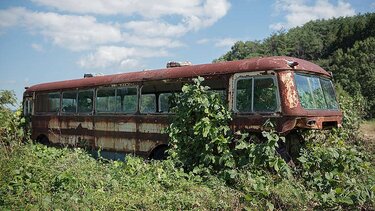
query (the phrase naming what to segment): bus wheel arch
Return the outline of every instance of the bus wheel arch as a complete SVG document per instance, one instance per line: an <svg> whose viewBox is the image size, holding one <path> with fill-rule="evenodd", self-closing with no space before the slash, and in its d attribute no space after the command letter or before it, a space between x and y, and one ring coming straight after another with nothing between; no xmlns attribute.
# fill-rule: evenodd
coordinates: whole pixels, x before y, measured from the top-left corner
<svg viewBox="0 0 375 211"><path fill-rule="evenodd" d="M162 144L155 147L155 148L151 150L151 154L150 152L148 157L149 159L158 160L165 160L167 157L168 156L166 150L168 149L168 145L166 144Z"/></svg>
<svg viewBox="0 0 375 211"><path fill-rule="evenodd" d="M37 136L36 141L36 142L44 145L48 145L50 144L50 140L48 138L45 134L41 134Z"/></svg>

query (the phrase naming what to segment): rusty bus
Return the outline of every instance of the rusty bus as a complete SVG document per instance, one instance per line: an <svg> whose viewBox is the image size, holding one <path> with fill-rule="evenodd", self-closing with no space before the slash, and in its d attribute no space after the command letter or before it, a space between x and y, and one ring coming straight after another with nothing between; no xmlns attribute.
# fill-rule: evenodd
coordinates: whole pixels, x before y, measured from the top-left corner
<svg viewBox="0 0 375 211"><path fill-rule="evenodd" d="M339 109L331 79L331 75L319 66L300 58L282 57L265 57L209 64L174 67L179 65L174 64L167 66L172 68L126 73L39 84L25 89L24 96L24 114L30 117L32 135L32 139L45 143L73 145L77 146L83 145L112 152L132 153L146 157L157 158L167 148L168 136L162 132L169 124L169 107L168 98L172 93L179 92L184 84L199 76L206 78L204 84L221 94L225 98L229 108L233 113L233 119L230 126L234 131L241 130L259 132L263 123L268 119L272 119L276 124L276 130L283 135L293 134L297 129L322 129L341 126L342 114Z"/></svg>

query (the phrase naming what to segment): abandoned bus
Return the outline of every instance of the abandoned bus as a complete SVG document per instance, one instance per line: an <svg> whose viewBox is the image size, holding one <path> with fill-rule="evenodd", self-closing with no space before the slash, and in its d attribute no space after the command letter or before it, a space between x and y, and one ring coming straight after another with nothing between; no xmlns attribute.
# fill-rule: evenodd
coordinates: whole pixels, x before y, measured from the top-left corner
<svg viewBox="0 0 375 211"><path fill-rule="evenodd" d="M232 131L243 130L254 132L260 132L262 124L268 119L272 119L276 124L276 129L280 134L288 135L299 129L323 129L341 126L342 114L339 109L331 79L331 75L319 66L305 60L289 57L265 57L209 64L180 66L176 63L170 63L166 69L144 71L102 76L88 77L80 79L38 84L25 89L24 96L24 115L30 117L30 125L32 133L32 139L45 143L79 146L83 145L112 152L130 153L152 158L159 156L167 148L168 136L162 132L169 124L169 104L168 97L174 93L179 92L184 84L199 76L206 78L204 84L221 94L228 104L228 108L233 112L233 119L231 125Z"/></svg>

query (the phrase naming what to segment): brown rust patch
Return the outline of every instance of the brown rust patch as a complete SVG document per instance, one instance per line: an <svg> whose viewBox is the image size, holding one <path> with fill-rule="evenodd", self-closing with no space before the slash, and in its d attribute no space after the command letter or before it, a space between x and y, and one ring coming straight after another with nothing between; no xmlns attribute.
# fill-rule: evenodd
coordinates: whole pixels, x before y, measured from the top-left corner
<svg viewBox="0 0 375 211"><path fill-rule="evenodd" d="M282 97L286 98L286 101L287 105L290 109L295 108L298 106L298 97L294 81L293 74L292 72L282 72L284 73L280 73L280 77L285 87L285 90L282 90Z"/></svg>

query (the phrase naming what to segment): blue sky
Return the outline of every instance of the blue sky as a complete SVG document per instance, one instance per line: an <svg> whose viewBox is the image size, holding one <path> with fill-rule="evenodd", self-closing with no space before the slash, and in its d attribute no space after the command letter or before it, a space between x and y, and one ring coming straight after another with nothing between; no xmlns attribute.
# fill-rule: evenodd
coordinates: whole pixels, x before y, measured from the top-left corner
<svg viewBox="0 0 375 211"><path fill-rule="evenodd" d="M85 73L98 73L109 74L147 69L156 69L165 67L167 61L190 61L194 64L208 63L227 52L236 40L261 40L276 31L302 25L310 20L346 16L375 11L375 0L227 0L63 0L24 0L0 0L0 90L9 89L14 90L20 101L25 86L46 82L79 78Z"/></svg>

